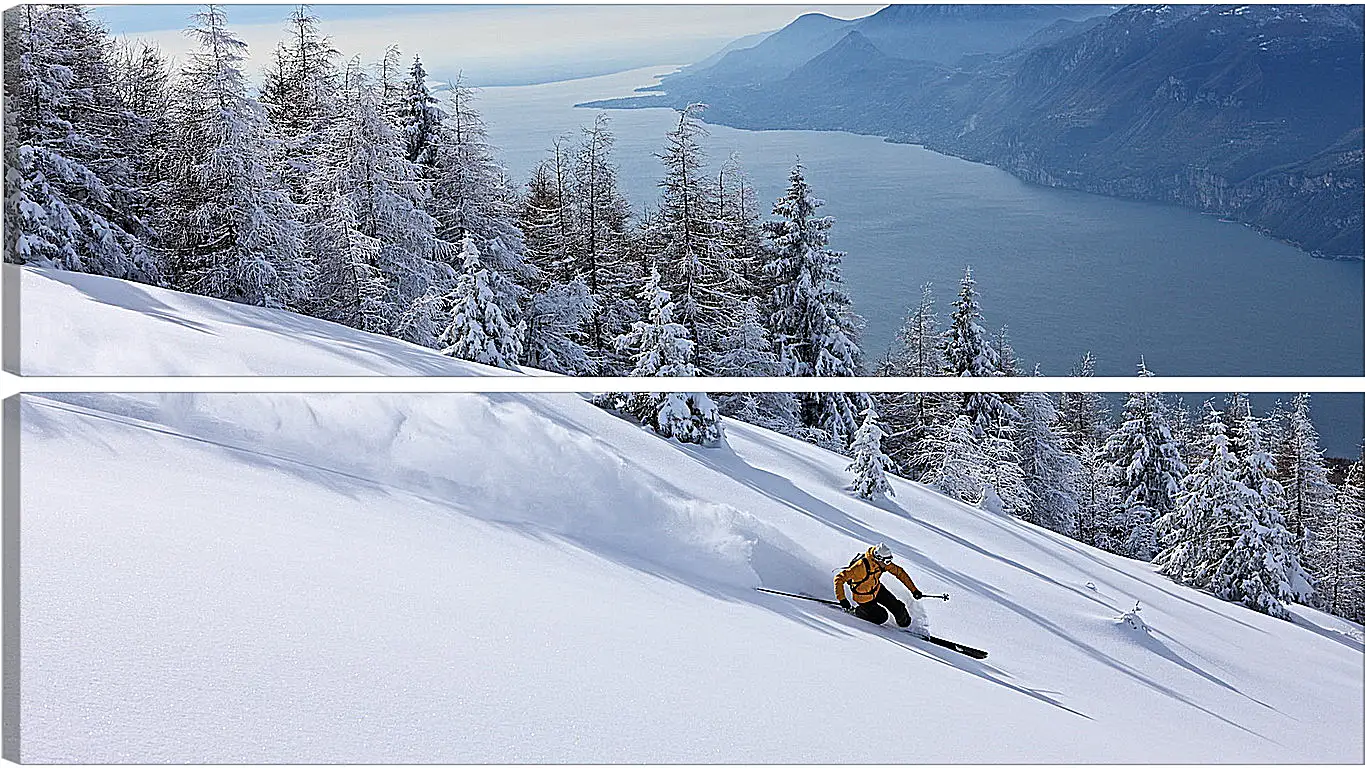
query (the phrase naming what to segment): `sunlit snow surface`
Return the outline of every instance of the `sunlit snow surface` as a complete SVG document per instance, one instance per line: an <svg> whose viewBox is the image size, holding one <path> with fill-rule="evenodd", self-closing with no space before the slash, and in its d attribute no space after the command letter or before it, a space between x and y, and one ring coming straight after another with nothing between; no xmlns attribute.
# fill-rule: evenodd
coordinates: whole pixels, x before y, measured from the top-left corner
<svg viewBox="0 0 1365 768"><path fill-rule="evenodd" d="M847 494L846 459L754 427L728 422L728 445L700 449L667 442L572 395L216 395L26 395L21 404L21 756L26 761L85 762L1214 762L1361 762L1362 670L1361 628L1304 608L1288 624L1174 585L1143 564L1094 550L1027 524L955 503L913 483L895 480L896 499L872 505ZM936 634L991 651L978 662L819 605L755 592L756 585L829 596L833 571L869 542L886 540L923 591L951 593L951 602L924 601ZM224 331L215 341L224 356L251 334ZM1139 600L1141 623L1123 619Z"/></svg>

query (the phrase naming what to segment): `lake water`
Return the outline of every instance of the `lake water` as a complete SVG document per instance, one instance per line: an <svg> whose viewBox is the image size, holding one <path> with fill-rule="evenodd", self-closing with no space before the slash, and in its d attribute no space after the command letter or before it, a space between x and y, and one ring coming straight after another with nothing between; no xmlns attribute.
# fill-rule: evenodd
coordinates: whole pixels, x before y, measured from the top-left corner
<svg viewBox="0 0 1365 768"><path fill-rule="evenodd" d="M1098 375L1132 375L1140 355L1160 375L1230 375L1361 376L1365 367L1364 263L1318 260L1239 225L1171 206L1121 200L1028 184L999 169L872 137L837 132L740 130L712 125L704 145L714 166L736 151L766 207L783 191L790 165L799 157L815 190L837 222L831 233L831 246L847 253L843 272L857 311L865 318L864 347L870 360L882 355L923 282L933 282L942 320L947 318L964 266L972 266L988 326L1007 324L1018 355L1051 375L1065 375L1087 349L1096 356ZM558 135L576 135L599 111L573 107L576 103L626 95L674 68L664 65L601 77L533 86L484 89L480 102L492 139L514 180L524 182ZM677 116L671 109L609 110L623 190L636 208L656 205L661 166L655 155ZM1360 395L1317 397L1316 420L1334 454L1349 454L1363 435Z"/></svg>

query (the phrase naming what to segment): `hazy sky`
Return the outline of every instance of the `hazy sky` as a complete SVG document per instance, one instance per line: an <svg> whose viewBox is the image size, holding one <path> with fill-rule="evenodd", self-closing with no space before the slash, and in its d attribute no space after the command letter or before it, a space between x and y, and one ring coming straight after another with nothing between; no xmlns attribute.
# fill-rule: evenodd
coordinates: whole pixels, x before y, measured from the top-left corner
<svg viewBox="0 0 1365 768"><path fill-rule="evenodd" d="M397 43L406 57L418 52L433 79L447 79L462 71L476 85L566 78L654 64L682 64L700 59L737 37L777 29L806 12L818 11L846 19L870 14L881 6L821 5L321 5L311 6L334 47L348 56L359 54L365 62L374 62L387 44ZM156 43L166 54L179 58L191 48L181 29L197 6L187 5L100 6L96 12L113 33ZM252 77L258 76L269 53L283 36L284 24L295 5L230 5L225 5L232 30L252 48Z"/></svg>

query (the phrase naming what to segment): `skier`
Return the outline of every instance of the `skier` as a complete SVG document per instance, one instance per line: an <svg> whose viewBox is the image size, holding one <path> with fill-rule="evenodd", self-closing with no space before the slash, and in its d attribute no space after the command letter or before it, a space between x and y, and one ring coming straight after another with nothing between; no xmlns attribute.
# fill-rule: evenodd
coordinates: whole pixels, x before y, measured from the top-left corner
<svg viewBox="0 0 1365 768"><path fill-rule="evenodd" d="M853 559L848 566L834 577L835 592L840 606L847 612L876 624L885 623L888 608L901 628L910 626L911 619L906 605L880 583L881 573L888 572L897 577L910 591L915 600L919 600L923 595L905 571L898 565L892 562L892 553L885 543L880 543ZM844 593L845 582L850 586L856 606L850 603Z"/></svg>

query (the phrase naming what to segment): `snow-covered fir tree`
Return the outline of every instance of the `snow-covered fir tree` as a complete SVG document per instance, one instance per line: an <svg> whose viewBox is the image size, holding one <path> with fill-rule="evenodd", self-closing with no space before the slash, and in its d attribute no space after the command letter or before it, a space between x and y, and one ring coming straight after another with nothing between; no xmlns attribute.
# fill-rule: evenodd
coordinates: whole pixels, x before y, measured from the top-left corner
<svg viewBox="0 0 1365 768"><path fill-rule="evenodd" d="M492 366L515 369L521 354L521 340L525 329L512 324L508 313L498 300L507 292L498 290L498 283L505 278L484 264L472 234L466 234L462 243L461 256L463 271L448 299L451 309L451 321L440 340L444 347L443 354Z"/></svg>
<svg viewBox="0 0 1365 768"><path fill-rule="evenodd" d="M899 473L917 481L930 469L931 460L927 450L927 440L935 425L951 421L959 404L957 395L938 392L881 393L875 397L888 432L886 447ZM890 376L926 377L941 375L944 370L942 339L930 283L921 285L921 295L918 303L907 315L895 338L885 361L877 370L877 375Z"/></svg>
<svg viewBox="0 0 1365 768"><path fill-rule="evenodd" d="M288 186L293 199L300 204L312 203L311 182L318 161L317 154L322 144L321 137L339 116L341 77L337 64L340 54L319 31L316 18L308 5L299 5L290 16L287 35L277 48L260 90L260 100L283 144L280 174Z"/></svg>
<svg viewBox="0 0 1365 768"><path fill-rule="evenodd" d="M988 429L982 441L987 463L983 471L988 484L983 490L982 507L997 513L1008 514L1028 520L1035 519L1034 510L1036 499L1023 470L1017 442L1018 432L1011 421L1003 420Z"/></svg>
<svg viewBox="0 0 1365 768"><path fill-rule="evenodd" d="M616 355L612 340L626 330L640 316L632 296L645 279L641 264L631 257L630 207L620 190L613 155L615 140L608 117L599 113L592 126L584 128L570 163L572 243L570 254L574 263L573 273L586 283L594 309L585 327L585 346L596 364L606 372L624 372L628 365Z"/></svg>
<svg viewBox="0 0 1365 768"><path fill-rule="evenodd" d="M1223 417L1209 402L1206 406L1205 429L1207 455L1185 478L1179 506L1159 521L1160 532L1169 544L1155 557L1161 572L1182 583L1207 590L1220 597L1279 618L1290 619L1286 604L1292 602L1298 564L1293 552L1293 542L1278 511L1263 502L1260 494L1237 478L1244 472L1242 459L1231 450Z"/></svg>
<svg viewBox="0 0 1365 768"><path fill-rule="evenodd" d="M742 281L741 285L744 292L765 302L770 300L772 292L771 276L766 272L767 250L764 245L760 211L753 183L744 169L737 153L732 153L721 166L717 178L717 190L716 194L718 233L726 250L731 254Z"/></svg>
<svg viewBox="0 0 1365 768"><path fill-rule="evenodd" d="M1165 406L1156 394L1143 392L1130 393L1124 405L1120 424L1107 440L1105 450L1118 500L1107 526L1117 552L1133 558L1150 560L1159 548L1153 521L1173 510L1182 479L1187 470L1166 418ZM1139 365L1139 376L1152 376L1142 361Z"/></svg>
<svg viewBox="0 0 1365 768"><path fill-rule="evenodd" d="M742 303L735 323L722 339L715 360L715 375L724 377L781 376L781 365L773 348L762 317L759 300L752 297ZM798 425L797 400L790 392L737 392L720 394L717 399L722 414L786 434L792 434Z"/></svg>
<svg viewBox="0 0 1365 768"><path fill-rule="evenodd" d="M882 440L885 433L878 421L875 408L869 407L862 412L862 423L854 436L850 450L853 460L846 470L852 474L854 478L850 489L860 498L873 499L880 494L895 496L886 474L891 468L891 459L882 451Z"/></svg>
<svg viewBox="0 0 1365 768"><path fill-rule="evenodd" d="M527 191L521 203L519 221L526 246L526 260L537 269L540 281L544 283L568 283L578 276L574 255L575 247L575 233L573 223L573 192L570 185L567 150L562 141L557 139L551 150L551 155L536 166L527 185Z"/></svg>
<svg viewBox="0 0 1365 768"><path fill-rule="evenodd" d="M1252 411L1249 398L1243 395L1240 403L1236 396L1229 402L1238 409L1225 413L1225 420L1228 424L1229 446L1239 458L1237 479L1251 492L1256 525L1266 530L1258 534L1267 544L1276 547L1272 555L1280 561L1278 568L1288 582L1287 593L1297 602L1308 604L1314 600L1313 580L1304 568L1297 540L1286 529L1282 552L1279 529L1285 527L1284 516L1287 504L1282 486L1277 480L1274 460L1263 441L1261 421ZM1234 422L1236 438L1234 442Z"/></svg>
<svg viewBox="0 0 1365 768"><path fill-rule="evenodd" d="M711 372L710 357L725 319L731 315L742 293L741 278L733 257L719 236L714 196L704 172L704 156L699 139L707 134L699 119L703 105L691 105L680 111L677 127L668 133L664 150L659 156L665 168L658 211L646 236L663 281L662 285L674 299L677 321L685 325L698 346L698 365L704 371Z"/></svg>
<svg viewBox="0 0 1365 768"><path fill-rule="evenodd" d="M170 77L171 73L167 60L158 49L146 43L125 41L117 43L113 69L118 97L126 107L130 120L120 122L121 130L114 134L120 146L135 148L127 154L132 179L136 179L137 193L125 196L119 204L127 218L143 223L131 230L160 272L161 266L159 235L153 225L164 203L168 176L171 171L168 161L168 146L172 138Z"/></svg>
<svg viewBox="0 0 1365 768"><path fill-rule="evenodd" d="M273 167L279 146L260 104L249 95L243 68L247 47L228 30L224 10L212 4L194 15L189 35L197 44L174 87L174 164L178 171L171 180L162 241L170 251L175 284L186 291L242 303L281 308L297 307L306 296L309 266L306 262L300 213Z"/></svg>
<svg viewBox="0 0 1365 768"><path fill-rule="evenodd" d="M617 339L616 346L630 354L634 362L631 376L654 377L692 377L697 375L695 345L684 325L673 320L674 305L667 290L662 287L659 273L654 269L640 295L640 303L648 308L645 319L636 322L630 331ZM658 434L684 442L712 444L723 438L720 411L706 393L696 392L669 393L634 393L621 398L621 409L655 430Z"/></svg>
<svg viewBox="0 0 1365 768"><path fill-rule="evenodd" d="M145 193L139 186L137 157L148 148L137 143L140 133L137 119L120 97L112 60L113 48L106 32L88 16L86 8L74 5L26 5L4 13L5 83L5 210L5 260L157 283L163 267L142 241L152 239L147 223L137 216Z"/></svg>
<svg viewBox="0 0 1365 768"><path fill-rule="evenodd" d="M527 331L524 360L531 367L572 375L596 373L597 366L585 345L587 329L596 308L587 284L577 274L574 255L575 235L573 228L572 194L569 184L568 154L561 141L556 141L550 157L536 168L521 206L520 223L526 246L526 260L533 271L525 320Z"/></svg>
<svg viewBox="0 0 1365 768"><path fill-rule="evenodd" d="M1107 436L1109 429L1109 408L1102 395L1094 393L1068 392L1060 394L1058 405L1058 422L1069 446L1102 443ZM1072 369L1071 376L1085 378L1094 377L1095 363L1093 355L1087 351L1079 364Z"/></svg>
<svg viewBox="0 0 1365 768"><path fill-rule="evenodd" d="M1211 401L1206 403L1203 424L1204 456L1183 478L1175 507L1156 521L1164 546L1154 559L1161 572L1178 582L1202 589L1211 586L1214 571L1228 551L1237 532L1236 525L1246 517L1245 509L1251 502L1251 493L1237 480L1238 458L1229 448L1225 424Z"/></svg>
<svg viewBox="0 0 1365 768"><path fill-rule="evenodd" d="M1277 478L1284 490L1286 499L1285 517L1291 533L1295 537L1300 552L1311 572L1318 569L1318 564L1312 560L1316 550L1314 536L1320 520L1330 512L1333 494L1319 441L1319 436L1311 420L1311 397L1305 392L1294 397L1286 414L1279 442L1274 451Z"/></svg>
<svg viewBox="0 0 1365 768"><path fill-rule="evenodd" d="M312 303L318 316L373 332L394 334L426 346L435 346L443 324L436 316L414 317L419 308L431 312L437 303L420 301L426 295L445 291L455 277L446 256L454 247L436 238L436 222L424 209L429 193L417 166L406 159L401 138L384 117L380 93L363 73L355 73L345 93L345 104L330 126L319 135L315 163L308 184L316 202L309 221L307 242L316 270Z"/></svg>
<svg viewBox="0 0 1365 768"><path fill-rule="evenodd" d="M518 197L488 141L486 126L474 105L475 91L458 80L448 86L446 116L442 128L436 135L434 182L432 207L438 222L438 236L450 242L462 242L467 235L473 237L485 264L505 277L498 289L506 294L499 298L509 312L515 312L525 298L525 285L532 279L530 266L526 263L523 233L517 223Z"/></svg>
<svg viewBox="0 0 1365 768"><path fill-rule="evenodd" d="M1057 430L1058 419L1056 407L1051 395L1037 392L1020 394L1019 412L1021 417L1017 438L1020 466L1033 499L1030 521L1068 536L1076 536L1078 508L1077 479L1083 474L1080 460L1067 452Z"/></svg>
<svg viewBox="0 0 1365 768"><path fill-rule="evenodd" d="M567 375L591 375L597 372L597 364L581 342L584 326L589 323L595 307L586 283L579 277L565 283L546 283L532 293L524 313L526 333L523 358L528 366Z"/></svg>
<svg viewBox="0 0 1365 768"><path fill-rule="evenodd" d="M805 178L804 168L798 163L790 172L788 190L774 205L773 214L779 218L764 225L773 250L767 267L773 284L771 325L786 375L801 376L841 377L858 375L863 363L858 338L861 322L852 310L851 303L843 287L839 266L844 254L828 249L828 232L834 223L832 217L816 215L823 202L814 196ZM803 424L821 429L846 443L858 426L857 414L863 409L865 397L852 393L809 393L801 396Z"/></svg>
<svg viewBox="0 0 1365 768"><path fill-rule="evenodd" d="M1251 437L1250 430L1254 429L1259 436L1260 431L1258 421L1254 416L1249 396L1245 393L1232 393L1226 399L1223 411L1223 418L1226 428L1229 447L1238 457L1247 457L1251 451Z"/></svg>
<svg viewBox="0 0 1365 768"><path fill-rule="evenodd" d="M407 160L432 170L437 164L437 154L445 113L439 106L439 100L430 92L427 75L419 56L415 56L406 80L401 83L402 92L397 110L397 121Z"/></svg>
<svg viewBox="0 0 1365 768"><path fill-rule="evenodd" d="M1002 325L996 333L993 342L999 362L998 375L1009 376L1020 376L1025 375L1011 342L1007 325ZM1008 394L1003 396L1008 398Z"/></svg>
<svg viewBox="0 0 1365 768"><path fill-rule="evenodd" d="M984 326L974 280L969 266L965 271L949 326L944 333L944 357L947 375L963 377L986 377L1002 375L998 351L992 344ZM1011 422L1018 417L1011 406L997 393L972 392L962 395L962 412L968 416L978 436L984 438L993 425Z"/></svg>
<svg viewBox="0 0 1365 768"><path fill-rule="evenodd" d="M990 470L992 460L977 436L970 420L965 414L960 414L951 421L941 425L927 440L928 446L926 452L932 462L930 470L926 472L921 481L932 486L949 497L970 503L977 503L983 500L984 490L991 481Z"/></svg>
<svg viewBox="0 0 1365 768"><path fill-rule="evenodd" d="M1107 549L1114 548L1108 536L1107 522L1115 501L1104 450L1111 429L1109 408L1103 395L1093 393L1070 392L1059 395L1057 430L1067 451L1077 462L1077 473L1074 480L1077 503L1076 528L1075 537L1082 542ZM1094 373L1094 358L1088 351L1072 372L1072 377L1092 377Z"/></svg>
<svg viewBox="0 0 1365 768"><path fill-rule="evenodd" d="M1352 463L1342 484L1337 491L1336 502L1326 516L1320 520L1312 560L1317 563L1317 577L1318 597L1324 610L1357 622L1365 621L1365 450L1361 459Z"/></svg>

